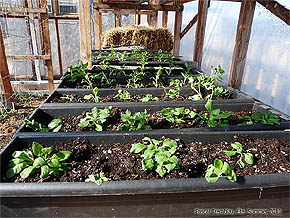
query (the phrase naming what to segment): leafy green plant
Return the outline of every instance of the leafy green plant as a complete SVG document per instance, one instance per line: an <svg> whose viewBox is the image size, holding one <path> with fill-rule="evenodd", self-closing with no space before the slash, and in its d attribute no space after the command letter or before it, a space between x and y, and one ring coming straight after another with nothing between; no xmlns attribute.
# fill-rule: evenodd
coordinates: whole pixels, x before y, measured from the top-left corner
<svg viewBox="0 0 290 218"><path fill-rule="evenodd" d="M72 102L75 100L75 96L73 95L63 95L65 96L62 96L59 98L67 101Z"/></svg>
<svg viewBox="0 0 290 218"><path fill-rule="evenodd" d="M147 130L152 128L150 126L145 124L148 116L146 109L144 112L140 112L134 113L132 116L132 112L128 110L126 110L126 112L121 114L121 120L126 124L124 124L120 126L120 130L128 130L132 131L139 130Z"/></svg>
<svg viewBox="0 0 290 218"><path fill-rule="evenodd" d="M172 79L170 82L169 86L173 86L176 88L174 89L170 89L164 88L164 91L167 96L169 96L170 99L175 99L180 97L180 93L181 91L180 87L182 87L182 81L181 81L177 79Z"/></svg>
<svg viewBox="0 0 290 218"><path fill-rule="evenodd" d="M92 94L85 95L84 98L86 100L88 100L93 99L95 102L96 103L102 102L102 98L99 96L98 95L99 89L96 87L95 87L92 92Z"/></svg>
<svg viewBox="0 0 290 218"><path fill-rule="evenodd" d="M223 152L227 155L231 157L231 156L235 156L235 155L239 154L240 156L239 160L237 162L241 169L245 167L245 162L244 164L243 160L248 164L252 165L254 161L254 158L252 153L249 152L252 151L257 151L257 149L253 148L247 149L245 153L243 150L243 147L241 143L237 142L231 144L231 146L236 150L224 150Z"/></svg>
<svg viewBox="0 0 290 218"><path fill-rule="evenodd" d="M218 109L213 110L212 104L212 100L210 98L205 105L205 108L208 110L209 114L209 118L205 118L207 119L207 123L209 127L219 127L228 125L228 121L227 118L229 118L233 113L234 112L223 113Z"/></svg>
<svg viewBox="0 0 290 218"><path fill-rule="evenodd" d="M10 117L10 115L8 111L5 106L6 105L3 105L0 101L1 106L0 104L0 120L2 120L6 119Z"/></svg>
<svg viewBox="0 0 290 218"><path fill-rule="evenodd" d="M133 88L139 88L143 86L143 85L139 83L143 80L145 73L141 70L137 68L138 69L134 70L133 71L130 75L130 77L127 82L126 87L128 88L132 87Z"/></svg>
<svg viewBox="0 0 290 218"><path fill-rule="evenodd" d="M62 125L62 121L59 119L54 119L48 124L48 128L54 132L59 132L60 128L61 130Z"/></svg>
<svg viewBox="0 0 290 218"><path fill-rule="evenodd" d="M143 102L155 101L159 101L159 98L157 97L153 97L153 95L151 94L146 94L146 96L139 100Z"/></svg>
<svg viewBox="0 0 290 218"><path fill-rule="evenodd" d="M161 86L163 85L161 81L160 82L160 78L163 74L163 67L159 67L157 72L156 72L155 76L151 78L153 81L152 83L156 88Z"/></svg>
<svg viewBox="0 0 290 218"><path fill-rule="evenodd" d="M179 108L165 108L160 111L160 112L164 117L166 120L172 123L178 123L176 124L185 123L186 118L187 119L196 119L196 120L200 119L199 114L187 108L181 107Z"/></svg>
<svg viewBox="0 0 290 218"><path fill-rule="evenodd" d="M93 108L90 112L86 112L86 116L80 120L79 126L83 128L87 127L91 127L95 128L96 131L102 131L103 129L102 124L106 122L107 119L110 115L110 111L112 108L113 107L109 106L104 109Z"/></svg>
<svg viewBox="0 0 290 218"><path fill-rule="evenodd" d="M145 170L155 170L162 178L166 173L167 172L168 173L175 169L179 169L179 160L174 154L176 151L178 146L176 141L168 138L163 141L161 141L149 138L150 137L146 137L142 139L143 143L139 143L133 144L130 150L131 153L137 154L145 150L141 156L143 158L142 161L142 169Z"/></svg>
<svg viewBox="0 0 290 218"><path fill-rule="evenodd" d="M82 77L87 73L88 67L88 63L84 64L80 59L77 64L78 65L73 66L69 66L67 69L67 75L66 73L65 78L71 82L76 82L78 78Z"/></svg>
<svg viewBox="0 0 290 218"><path fill-rule="evenodd" d="M96 79L98 75L99 74L91 73L87 72L84 76L84 77L81 82L82 84L87 86L87 89L93 89L94 85L94 81L93 83L94 79Z"/></svg>
<svg viewBox="0 0 290 218"><path fill-rule="evenodd" d="M107 182L109 179L105 177L103 171L100 171L102 172L95 174L97 175L89 175L88 179L85 180L85 182L91 182L95 183L100 186L101 186L103 182Z"/></svg>
<svg viewBox="0 0 290 218"><path fill-rule="evenodd" d="M227 162L222 162L222 161L218 159L214 159L214 164L209 165L209 166L206 172L205 179L210 183L214 183L218 181L219 179L219 178L223 177L233 182L237 181L237 177L235 172L234 171Z"/></svg>
<svg viewBox="0 0 290 218"><path fill-rule="evenodd" d="M44 147L40 144L36 142L32 142L32 151L28 149L24 149L23 151L16 151L11 155L15 158L9 161L8 166L9 169L6 172L6 177L11 178L20 173L21 178L26 178L38 171L40 168L40 178L44 179L48 177L48 176L52 174L57 177L60 177L60 172L70 170L67 164L62 162L66 160L70 157L71 153L70 151L61 151L52 155L50 155L52 151L51 147Z"/></svg>
<svg viewBox="0 0 290 218"><path fill-rule="evenodd" d="M49 132L49 128L45 127L43 124L39 123L33 119L32 120L28 119L25 119L24 122L25 123L25 127L26 127L33 130L35 132Z"/></svg>
<svg viewBox="0 0 290 218"><path fill-rule="evenodd" d="M256 112L254 113L250 116L242 116L238 118L246 121L238 125L250 125L255 123L258 124L263 124L270 125L279 124L280 122L280 121L279 117L271 112L267 112L263 110L260 112Z"/></svg>
<svg viewBox="0 0 290 218"><path fill-rule="evenodd" d="M120 90L122 89L118 90L118 93L113 97L115 98L119 98L121 100L130 100L131 98L131 97L130 93L126 90Z"/></svg>

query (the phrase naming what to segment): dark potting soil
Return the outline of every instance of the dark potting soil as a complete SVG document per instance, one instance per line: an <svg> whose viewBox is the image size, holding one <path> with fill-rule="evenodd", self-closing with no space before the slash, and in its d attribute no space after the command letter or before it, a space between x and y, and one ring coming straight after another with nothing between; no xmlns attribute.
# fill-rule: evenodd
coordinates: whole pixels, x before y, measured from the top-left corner
<svg viewBox="0 0 290 218"><path fill-rule="evenodd" d="M290 149L289 142L277 139L253 139L247 136L235 136L232 142L223 142L215 144L204 144L201 142L194 142L187 144L183 143L181 140L177 140L178 144L177 150L175 154L180 160L179 165L180 169L172 171L164 175L163 179L176 178L199 178L204 177L208 166L213 163L215 159L219 159L223 161L227 161L231 167L235 170L237 176L264 174L283 173L290 173L290 162L289 157ZM83 182L87 179L89 175L98 173L102 170L106 177L114 181L125 180L154 179L158 179L162 178L154 171L142 171L141 154L134 154L130 153L131 145L139 141L123 144L122 143L94 145L85 140L76 139L53 147L53 153L66 150L73 153L66 162L72 169L62 174L59 178L51 176L43 181L46 182ZM232 150L231 143L240 142L245 150L252 148L258 149L251 152L254 156L254 165L246 164L244 169L241 169L236 161L241 157L239 155L231 157L224 154L222 150ZM24 179L18 176L9 180L3 177L3 181L10 182L38 182L42 181L39 177L39 171L38 174L32 175L28 178Z"/></svg>
<svg viewBox="0 0 290 218"><path fill-rule="evenodd" d="M52 99L51 103L95 103L94 99L90 99L88 100L84 99L84 97L76 95L77 94L64 95L58 94ZM115 95L104 96L100 96L102 102L140 102L142 98L143 98L147 95L144 94L139 94L141 95L133 95L128 99L124 100L119 98L115 98ZM159 101L184 101L186 100L191 101L187 98L196 94L193 90L191 93L181 95L177 98L172 99L167 95L166 94L153 96L154 99L154 97L158 97ZM231 99L233 98L232 94L227 96L223 96L213 97L213 100L227 99ZM208 94L203 94L204 97Z"/></svg>
<svg viewBox="0 0 290 218"><path fill-rule="evenodd" d="M193 119L189 119L185 120L185 123L172 123L164 119L156 119L156 117L164 117L160 112L155 112L153 113L148 113L149 115L147 119L146 125L150 125L152 129L169 129L176 128L180 129L185 128L196 128L209 127L205 121L201 120L197 122ZM89 127L84 128L79 126L80 120L86 116L86 110L83 113L77 116L69 116L61 118L62 122L61 132L71 132L78 131L76 132L85 131L96 131L95 128ZM126 123L121 120L121 113L125 113L126 110L122 110L117 108L113 108L110 113L110 116L105 123L102 123L103 131L119 131L120 126ZM256 111L244 111L240 112L235 112L232 116L228 118L229 124L227 125L236 125L241 123L240 116L252 116L250 115ZM207 111L203 111L198 113L203 115ZM196 109L190 108L196 112L198 112Z"/></svg>

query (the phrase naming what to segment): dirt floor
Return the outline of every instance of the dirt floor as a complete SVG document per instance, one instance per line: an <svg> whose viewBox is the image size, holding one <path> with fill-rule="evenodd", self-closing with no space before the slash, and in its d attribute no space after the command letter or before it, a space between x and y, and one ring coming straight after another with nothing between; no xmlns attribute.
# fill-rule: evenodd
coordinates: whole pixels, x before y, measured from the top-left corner
<svg viewBox="0 0 290 218"><path fill-rule="evenodd" d="M36 94L22 94L24 95L19 95L15 96L15 110L9 110L8 113L1 111L0 118L0 151L8 144L13 136L17 130L23 123L24 119L28 117L47 97L46 95Z"/></svg>

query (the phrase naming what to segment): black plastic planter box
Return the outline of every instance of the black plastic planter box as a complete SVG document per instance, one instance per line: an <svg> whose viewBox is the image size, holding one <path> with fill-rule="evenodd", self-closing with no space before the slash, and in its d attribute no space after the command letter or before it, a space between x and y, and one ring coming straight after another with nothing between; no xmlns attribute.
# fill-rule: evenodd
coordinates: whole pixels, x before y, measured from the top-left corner
<svg viewBox="0 0 290 218"><path fill-rule="evenodd" d="M237 182L233 183L221 178L217 183L211 184L206 182L204 178L183 179L119 181L110 181L98 186L94 183L72 182L22 183L0 183L1 201L1 217L160 217L200 217L202 212L204 218L212 215L216 217L240 217L248 216L253 217L274 217L278 216L289 217L289 174L265 174L239 177ZM133 139L141 139L145 135L133 133L126 135L118 133L112 135L93 135L95 134L68 136L36 136L32 137L18 136L0 153L2 176L13 151L23 149L36 140L46 146L52 146L73 139L78 136L86 139L96 145L104 143L129 142ZM232 140L236 132L216 133L205 134L195 133L177 134L173 133L161 134L167 137L174 138L181 138L184 142L199 141L212 143L227 140ZM270 132L244 132L253 138L275 138L289 140L289 132L280 131ZM151 133L149 137L160 138L160 134ZM259 214L253 215L254 212L259 212ZM254 209L261 209L260 212Z"/></svg>
<svg viewBox="0 0 290 218"><path fill-rule="evenodd" d="M112 106L114 108L128 109L132 112L141 112L146 109L148 113L162 110L163 108L170 107L174 108L179 107L191 107L195 108L200 111L205 110L204 104L196 104L192 102L165 102L151 102L150 104L141 102L137 104L136 103L116 102L100 103L97 105L93 103L72 104L68 107L57 106L59 104L50 104L44 105L40 108L34 111L34 113L29 117L40 123L48 124L52 119L66 117L70 115L74 116L82 114L85 111L90 111L94 107L100 108L104 108L108 106ZM282 117L285 119L278 125L264 125L260 124L246 125L231 125L223 127L205 128L195 128L173 129L166 129L144 130L140 131L145 133L158 132L162 133L167 132L177 132L181 133L189 131L189 132L204 131L247 131L270 130L277 130L290 129L290 121L289 117ZM219 108L223 111L234 111L232 112L255 110L260 111L265 109L259 105L255 103L242 103L230 104L232 103L222 104L217 103L213 104L213 109ZM61 134L72 134L72 132L62 133L63 132L55 133L48 132L50 133L31 132L31 130L23 125L16 134L40 135ZM121 131L125 133L130 131ZM111 133L114 131L109 131L107 132Z"/></svg>

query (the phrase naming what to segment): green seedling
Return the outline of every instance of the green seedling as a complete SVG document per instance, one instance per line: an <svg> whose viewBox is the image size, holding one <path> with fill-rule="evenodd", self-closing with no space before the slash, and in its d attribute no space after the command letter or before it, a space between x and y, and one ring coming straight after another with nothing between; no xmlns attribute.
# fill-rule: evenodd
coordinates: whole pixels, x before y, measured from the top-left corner
<svg viewBox="0 0 290 218"><path fill-rule="evenodd" d="M89 175L88 179L85 180L85 182L91 182L95 183L100 186L101 186L103 182L107 182L109 179L105 177L103 171L100 171L102 172L95 174L97 175Z"/></svg>
<svg viewBox="0 0 290 218"><path fill-rule="evenodd" d="M131 97L130 93L126 90L120 90L122 89L118 90L118 93L113 97L115 98L119 98L121 100L130 100L131 98Z"/></svg>
<svg viewBox="0 0 290 218"><path fill-rule="evenodd" d="M206 172L205 179L210 183L214 183L218 181L219 179L219 178L223 177L227 179L232 182L236 182L237 181L237 177L235 172L234 171L227 162L223 162L220 160L215 158L213 166L212 164L210 165L209 166Z"/></svg>
<svg viewBox="0 0 290 218"><path fill-rule="evenodd" d="M280 122L280 121L279 117L271 112L267 112L263 110L264 111L258 112L256 112L250 116L242 116L238 118L246 121L238 125L251 125L255 123L257 124L261 124L270 125L279 124Z"/></svg>
<svg viewBox="0 0 290 218"><path fill-rule="evenodd" d="M252 153L249 152L252 151L257 151L257 149L253 148L247 149L245 153L243 150L243 146L238 142L236 142L231 144L231 146L236 150L224 150L223 152L227 155L231 157L231 156L235 156L235 155L239 154L240 156L239 160L237 162L241 169L245 167L245 162L244 164L243 160L248 164L252 165L254 161L254 158Z"/></svg>
<svg viewBox="0 0 290 218"><path fill-rule="evenodd" d="M143 151L144 150L143 154L140 156L144 159L142 159L142 169L145 170L155 170L162 178L166 173L167 172L168 173L175 169L179 169L179 160L174 154L176 151L178 146L176 141L168 138L163 141L161 141L149 138L150 137L146 137L142 139L142 143L139 143L133 144L130 150L131 153L137 154Z"/></svg>
<svg viewBox="0 0 290 218"><path fill-rule="evenodd" d="M81 119L79 125L81 128L90 127L95 128L96 131L102 131L103 129L102 124L106 122L108 117L110 117L110 110L113 108L110 106L103 109L93 108L91 111L86 113L86 117Z"/></svg>
<svg viewBox="0 0 290 218"><path fill-rule="evenodd" d="M30 129L35 132L49 132L49 128L45 127L43 124L39 123L33 119L32 120L28 119L26 119L24 120L25 126L26 127Z"/></svg>
<svg viewBox="0 0 290 218"><path fill-rule="evenodd" d="M133 71L130 75L130 78L128 79L126 87L128 88L132 87L133 88L141 88L143 85L139 83L143 80L145 73L141 70L139 69L141 68L137 68L137 69Z"/></svg>
<svg viewBox="0 0 290 218"><path fill-rule="evenodd" d="M228 119L233 113L234 112L223 113L218 109L213 110L212 104L212 100L210 98L205 105L205 108L208 110L209 114L209 118L206 118L208 126L211 127L220 127L228 125L229 121L228 123L227 117Z"/></svg>
<svg viewBox="0 0 290 218"><path fill-rule="evenodd" d="M160 113L165 117L163 118L172 123L176 123L179 124L187 122L184 120L192 119L196 119L197 122L200 119L199 114L187 108L181 107L179 108L165 108L160 111Z"/></svg>
<svg viewBox="0 0 290 218"><path fill-rule="evenodd" d="M169 96L170 99L175 99L180 97L180 93L181 91L180 87L182 87L182 81L181 81L177 79L172 79L170 82L169 86L173 86L176 88L174 89L170 89L164 88L164 91L167 96Z"/></svg>
<svg viewBox="0 0 290 218"><path fill-rule="evenodd" d="M120 125L120 130L128 130L132 131L139 130L148 130L152 128L150 126L145 124L148 116L146 109L144 112L139 112L135 113L132 115L131 111L127 110L126 111L126 112L121 114L121 119L125 124L124 123L121 127Z"/></svg>
<svg viewBox="0 0 290 218"><path fill-rule="evenodd" d="M15 151L12 155L13 159L9 161L8 166L9 169L6 172L6 177L11 178L20 173L21 178L26 178L35 173L40 171L40 178L43 179L47 178L48 176L52 174L57 177L59 177L61 172L69 170L69 166L65 163L61 163L69 158L72 152L68 151L61 151L52 155L50 155L52 151L51 147L44 147L40 144L36 142L32 142L32 151L28 149L24 149L23 151Z"/></svg>
<svg viewBox="0 0 290 218"><path fill-rule="evenodd" d="M59 119L53 119L48 125L49 130L52 130L54 132L59 132L60 128L61 130L62 125L62 121Z"/></svg>
<svg viewBox="0 0 290 218"><path fill-rule="evenodd" d="M157 97L153 97L152 94L146 94L146 96L139 100L143 102L155 101L159 101L159 98Z"/></svg>
<svg viewBox="0 0 290 218"><path fill-rule="evenodd" d="M71 102L73 102L75 100L75 96L73 95L63 95L65 96L61 96L60 99L65 100Z"/></svg>
<svg viewBox="0 0 290 218"><path fill-rule="evenodd" d="M153 80L152 84L153 82L154 87L158 88L159 87L163 85L161 81L160 82L160 78L163 74L163 67L159 67L157 72L156 72L155 76L151 78Z"/></svg>
<svg viewBox="0 0 290 218"><path fill-rule="evenodd" d="M99 89L96 87L95 87L92 92L92 94L85 95L84 98L85 100L89 100L93 99L95 102L96 103L102 102L102 98L99 96L98 95Z"/></svg>
<svg viewBox="0 0 290 218"><path fill-rule="evenodd" d="M84 64L80 59L77 64L78 65L73 66L69 66L67 69L67 73L64 78L73 83L77 81L77 79L82 77L87 73L88 67L88 63Z"/></svg>

